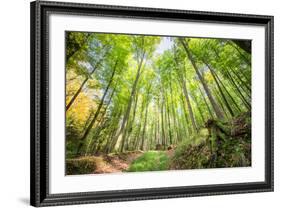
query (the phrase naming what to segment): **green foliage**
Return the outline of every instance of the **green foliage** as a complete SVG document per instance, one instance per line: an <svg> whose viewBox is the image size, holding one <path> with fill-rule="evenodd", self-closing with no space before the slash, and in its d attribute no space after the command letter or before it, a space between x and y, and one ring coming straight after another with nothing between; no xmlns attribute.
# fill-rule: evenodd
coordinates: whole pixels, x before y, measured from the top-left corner
<svg viewBox="0 0 281 208"><path fill-rule="evenodd" d="M130 168L129 166L128 172L151 171L156 171L163 170L167 170L168 166L168 163L169 159L165 152L159 151L149 151L147 152L146 152L141 156L131 163Z"/></svg>

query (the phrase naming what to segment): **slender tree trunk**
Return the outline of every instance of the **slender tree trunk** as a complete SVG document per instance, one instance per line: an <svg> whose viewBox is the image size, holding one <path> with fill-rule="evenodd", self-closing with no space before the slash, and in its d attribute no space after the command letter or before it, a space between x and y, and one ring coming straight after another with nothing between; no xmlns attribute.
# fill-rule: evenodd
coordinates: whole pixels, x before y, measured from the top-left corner
<svg viewBox="0 0 281 208"><path fill-rule="evenodd" d="M170 94L171 106L173 121L173 141L178 140L179 137L177 129L178 126L175 114L175 108L173 96L173 89L171 81L171 78L169 83L170 87ZM188 126L189 128L189 125Z"/></svg>
<svg viewBox="0 0 281 208"><path fill-rule="evenodd" d="M184 82L183 78L181 78L182 80L182 86L185 98L186 98L186 101L187 103L189 116L192 124L193 130L195 132L197 132L197 126L194 118L194 114L192 108L189 97L187 90L185 80Z"/></svg>
<svg viewBox="0 0 281 208"><path fill-rule="evenodd" d="M155 110L155 123L156 121L155 125L155 129L154 136L155 144L157 144L157 140L158 128L158 120L159 116L158 115L158 111Z"/></svg>
<svg viewBox="0 0 281 208"><path fill-rule="evenodd" d="M90 73L83 81L80 86L71 99L66 106L66 110L67 112L72 105L78 96L81 92L83 88L89 79L96 70L100 64L103 60L104 58L103 58L97 62L93 68L93 69ZM107 54L107 52L105 53ZM104 56L105 57L107 55Z"/></svg>
<svg viewBox="0 0 281 208"><path fill-rule="evenodd" d="M154 114L153 119L151 119L151 122L149 126L150 133L149 134L149 143L147 148L148 150L152 150L153 149L153 145L154 131L155 128L154 127L156 124L155 120L155 116Z"/></svg>
<svg viewBox="0 0 281 208"><path fill-rule="evenodd" d="M234 113L230 105L223 92L223 90L222 90L220 85L214 73L214 71L211 67L210 65L205 62L206 65L209 69L213 78L214 79L218 89L225 104L228 110L232 117L234 116Z"/></svg>
<svg viewBox="0 0 281 208"><path fill-rule="evenodd" d="M205 96L202 91L199 85L198 87L199 91L207 108L210 116L211 116L212 119L214 119L214 117L213 113L210 108L210 107L205 97Z"/></svg>
<svg viewBox="0 0 281 208"><path fill-rule="evenodd" d="M199 103L195 95L192 96L192 97L196 105L201 119L203 125L205 122L205 118L202 111Z"/></svg>
<svg viewBox="0 0 281 208"><path fill-rule="evenodd" d="M215 71L213 71L213 72L217 79L220 84L226 93L227 93L228 97L229 97L236 108L238 112L241 112L241 110L237 103L233 97L227 89L226 87Z"/></svg>
<svg viewBox="0 0 281 208"><path fill-rule="evenodd" d="M171 129L170 116L170 110L168 102L168 99L166 99L166 104L167 114L168 124L169 140L170 144L174 143L172 141L172 133Z"/></svg>
<svg viewBox="0 0 281 208"><path fill-rule="evenodd" d="M138 102L138 96L139 98L138 91L135 96L133 111L133 115L131 121L130 121L128 126L127 124L127 127L125 131L125 134L126 138L125 136L126 141L129 141L132 130L133 124L135 120L136 111Z"/></svg>
<svg viewBox="0 0 281 208"><path fill-rule="evenodd" d="M162 144L164 147L165 149L166 147L166 142L165 144L166 138L165 131L164 116L164 102L162 98L161 107L161 127L162 135L161 140L162 138Z"/></svg>
<svg viewBox="0 0 281 208"><path fill-rule="evenodd" d="M145 118L143 128L142 135L141 139L142 138L141 142L141 146L140 149L143 150L144 150L144 140L146 128L147 120L148 107L149 103L147 99L146 102L148 103L146 103ZM148 96L147 94L147 98L148 100Z"/></svg>
<svg viewBox="0 0 281 208"><path fill-rule="evenodd" d="M114 137L118 131L119 129L119 122L121 118L122 113L123 113L122 109L118 109L118 112L115 118L114 119L113 125L112 126L112 130L113 128L112 132L110 136L110 142L111 140L109 147L110 147L107 152L107 153L112 152L116 145L117 141L118 138Z"/></svg>
<svg viewBox="0 0 281 208"><path fill-rule="evenodd" d="M144 100L145 102L144 98L142 101L141 108L140 117L139 124L139 128L138 128L134 144L134 149L137 149L139 144L140 134L142 127L143 113L145 104Z"/></svg>
<svg viewBox="0 0 281 208"><path fill-rule="evenodd" d="M250 98L251 98L251 89L245 82L241 77L238 72L235 72L231 67L231 71L232 73L230 74L234 74L236 78L236 81L237 79L239 83L240 81L240 85L241 87L244 91L246 95Z"/></svg>
<svg viewBox="0 0 281 208"><path fill-rule="evenodd" d="M159 100L159 96L157 99L157 108L158 106L157 110L158 109L157 113L158 117L157 122L158 120L157 125L157 137L158 135L157 140L157 144L160 144L160 124L161 114L159 113L160 105Z"/></svg>
<svg viewBox="0 0 281 208"><path fill-rule="evenodd" d="M87 147L86 152L85 154L87 155L91 144L92 142L98 140L98 136L99 136L101 131L103 130L103 125L104 127L105 123L104 117L107 111L108 107L110 104L113 96L115 92L115 88L114 88L111 94L108 102L105 109L104 110L101 117L104 119L102 120L101 120L97 126L98 126L98 129L97 130L89 142Z"/></svg>
<svg viewBox="0 0 281 208"><path fill-rule="evenodd" d="M233 85L236 90L237 93L239 94L242 101L248 110L252 109L251 108L251 105L250 104L244 96L241 91L237 85L228 71L226 71L226 74L228 78Z"/></svg>
<svg viewBox="0 0 281 208"><path fill-rule="evenodd" d="M99 104L99 105L92 120L84 133L80 140L80 143L77 150L77 154L79 153L81 148L82 148L83 144L83 142L86 138L90 132L99 114L104 102L104 100L107 94L109 88L113 80L113 76L114 77L117 66L118 61L116 61L112 74L109 81L102 98L100 103Z"/></svg>
<svg viewBox="0 0 281 208"><path fill-rule="evenodd" d="M181 106L183 110L187 126L188 132L188 134L191 134L192 130L190 128L188 116L188 114L186 110L184 99L183 95L181 95L180 98L181 102Z"/></svg>
<svg viewBox="0 0 281 208"><path fill-rule="evenodd" d="M222 111L223 111L225 116L228 118L229 117L228 112L225 108L223 101L222 102L221 97L218 91L215 89L214 91L213 89L214 95L214 96L216 100L221 107Z"/></svg>
<svg viewBox="0 0 281 208"><path fill-rule="evenodd" d="M83 129L81 133L83 133L86 129L91 120L92 116L93 116L94 112L92 109L86 121L85 122Z"/></svg>
<svg viewBox="0 0 281 208"><path fill-rule="evenodd" d="M120 130L116 136L118 138L122 133L121 145L120 150L122 153L124 149L125 139L124 130L127 124L127 122L131 109L132 101L134 97L136 90L137 84L141 74L141 69L145 54L144 52L141 58L141 59L141 60L139 64L135 80L132 88L131 95L129 98L129 99L126 111L124 116L123 121L121 125L121 129Z"/></svg>
<svg viewBox="0 0 281 208"><path fill-rule="evenodd" d="M185 43L184 39L180 38L179 39L180 41L183 46L188 58L190 61L199 79L202 84L205 91L209 99L216 114L216 115L219 119L223 119L224 117L224 116L215 100L212 95L210 90L209 90L208 86L205 81L203 77L200 73L198 68L192 55L189 49L188 43Z"/></svg>
<svg viewBox="0 0 281 208"><path fill-rule="evenodd" d="M87 81L88 81L89 77L86 77L82 83L79 88L68 103L66 107L66 111L68 111L68 110L74 102L75 100L78 96L82 90Z"/></svg>

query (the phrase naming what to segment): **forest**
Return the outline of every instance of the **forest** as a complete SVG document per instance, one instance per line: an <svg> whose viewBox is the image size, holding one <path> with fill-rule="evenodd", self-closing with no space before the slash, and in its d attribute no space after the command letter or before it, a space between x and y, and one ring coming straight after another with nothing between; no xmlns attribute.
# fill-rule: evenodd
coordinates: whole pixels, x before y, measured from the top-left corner
<svg viewBox="0 0 281 208"><path fill-rule="evenodd" d="M66 175L148 171L242 167L251 166L251 40L241 40L159 36L78 32L65 32L66 82L65 102L66 142Z"/></svg>

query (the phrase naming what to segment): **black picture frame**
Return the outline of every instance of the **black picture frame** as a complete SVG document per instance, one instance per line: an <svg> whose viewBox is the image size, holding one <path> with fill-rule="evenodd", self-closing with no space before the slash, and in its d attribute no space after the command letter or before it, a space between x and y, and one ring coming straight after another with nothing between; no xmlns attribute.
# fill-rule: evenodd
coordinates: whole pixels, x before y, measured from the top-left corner
<svg viewBox="0 0 281 208"><path fill-rule="evenodd" d="M273 190L273 101L273 16L267 16L243 14L219 13L212 12L192 11L148 8L118 6L57 2L37 1L31 3L31 47L31 130L31 172L30 176L31 182L30 201L31 205L36 206L70 205L79 204L124 201L169 198L211 195L274 191ZM255 25L264 26L266 31L265 38L265 104L265 182L252 182L244 183L191 186L187 186L164 188L154 188L112 191L54 194L49 194L49 99L48 94L49 90L48 45L48 16L52 13L58 13L66 15L92 15L128 18L138 18L179 21L187 21L247 25Z"/></svg>

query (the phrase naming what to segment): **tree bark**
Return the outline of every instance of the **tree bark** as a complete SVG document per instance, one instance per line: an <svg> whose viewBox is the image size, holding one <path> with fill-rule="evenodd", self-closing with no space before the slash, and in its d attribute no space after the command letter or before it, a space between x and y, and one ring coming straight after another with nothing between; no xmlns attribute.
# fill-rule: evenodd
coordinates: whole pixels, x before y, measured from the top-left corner
<svg viewBox="0 0 281 208"><path fill-rule="evenodd" d="M205 91L208 97L215 112L217 117L220 119L223 119L224 117L224 116L215 100L212 95L210 90L209 90L208 86L205 81L203 77L200 73L198 68L192 55L189 49L188 43L185 43L184 39L180 38L179 39L180 41L187 55L187 56L191 63L199 79L202 84Z"/></svg>

